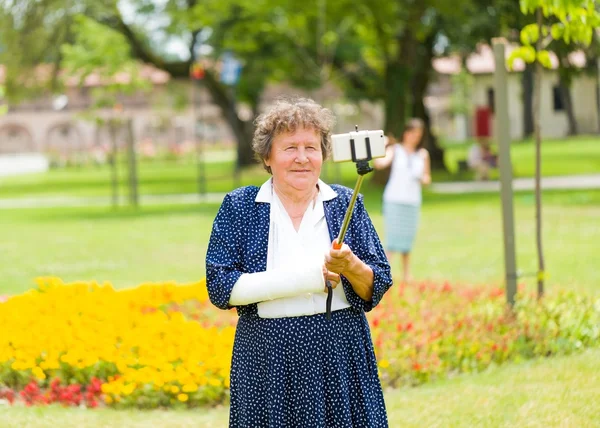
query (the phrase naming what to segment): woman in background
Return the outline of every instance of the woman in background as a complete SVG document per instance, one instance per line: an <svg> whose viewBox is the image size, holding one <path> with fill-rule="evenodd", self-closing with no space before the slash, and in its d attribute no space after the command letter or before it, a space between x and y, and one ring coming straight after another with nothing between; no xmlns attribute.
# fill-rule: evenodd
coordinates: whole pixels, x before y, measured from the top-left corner
<svg viewBox="0 0 600 428"><path fill-rule="evenodd" d="M395 143L392 138L386 149L386 157L373 160L376 169L384 169L391 166L390 176L385 188L383 196L383 210L385 230L385 243L388 259L391 264L395 253L402 253L403 279L406 282L411 280L410 269L410 255L418 227L422 198L421 191L422 185L431 184L430 159L428 151L421 147L424 129L424 124L422 120L414 118L407 121L401 143Z"/></svg>

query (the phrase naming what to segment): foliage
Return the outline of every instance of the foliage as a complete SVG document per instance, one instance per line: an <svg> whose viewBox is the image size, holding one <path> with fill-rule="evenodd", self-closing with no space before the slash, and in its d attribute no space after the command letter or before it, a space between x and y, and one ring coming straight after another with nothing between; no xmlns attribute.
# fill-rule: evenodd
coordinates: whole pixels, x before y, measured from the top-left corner
<svg viewBox="0 0 600 428"><path fill-rule="evenodd" d="M151 84L145 79L141 78L139 71L139 63L131 59L130 48L123 35L82 15L76 15L72 29L75 39L75 44L64 44L61 50L64 68L67 77L77 76L81 85L90 74L97 74L103 83L102 87L94 90L93 94L94 104L91 109L114 107L120 94L131 94L141 91L147 91L151 89Z"/></svg>
<svg viewBox="0 0 600 428"><path fill-rule="evenodd" d="M520 293L513 313L506 308L503 289L457 288L448 283L439 284L428 282L423 282L415 286L400 286L393 290L395 297L387 296L370 317L383 384L392 386L413 385L466 372L478 372L492 365L499 365L511 361L554 355L565 355L587 347L600 346L600 300L583 297L571 292L558 293L539 302L527 293Z"/></svg>
<svg viewBox="0 0 600 428"><path fill-rule="evenodd" d="M519 58L529 63L538 61L546 68L552 67L548 46L553 40L562 41L567 44L580 44L588 47L592 41L594 32L600 25L600 13L595 0L520 0L521 12L525 14L531 14L540 9L547 21L541 25L534 23L525 26L520 33L520 39L522 46L512 52L508 60L509 68L513 68L514 61ZM541 39L541 49L537 52L534 46Z"/></svg>
<svg viewBox="0 0 600 428"><path fill-rule="evenodd" d="M82 5L65 0L56 0L48 1L8 0L0 3L0 28L2 28L1 43L3 49L0 53L0 61L6 68L6 78L5 82L7 95L11 102L15 102L52 91L57 91L60 87L57 77L59 73L60 51L60 45L72 37L69 31L72 15L77 11L83 9ZM45 67L40 68L41 63Z"/></svg>
<svg viewBox="0 0 600 428"><path fill-rule="evenodd" d="M450 111L454 114L470 115L471 111L471 96L474 79L472 75L467 71L463 69L458 73L451 76L452 87L454 88L451 94L451 98Z"/></svg>

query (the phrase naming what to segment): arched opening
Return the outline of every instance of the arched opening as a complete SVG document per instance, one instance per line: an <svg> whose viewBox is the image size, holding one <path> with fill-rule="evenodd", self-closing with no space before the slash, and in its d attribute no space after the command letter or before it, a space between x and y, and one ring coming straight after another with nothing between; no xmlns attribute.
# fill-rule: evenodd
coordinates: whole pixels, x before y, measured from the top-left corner
<svg viewBox="0 0 600 428"><path fill-rule="evenodd" d="M81 165L87 161L89 153L88 147L82 134L78 127L74 123L68 122L61 122L50 127L47 132L44 147L44 151L50 159L52 164L56 166L77 165Z"/></svg>
<svg viewBox="0 0 600 428"><path fill-rule="evenodd" d="M35 144L31 133L25 126L13 123L8 123L0 126L0 154L10 154L29 153L36 152Z"/></svg>

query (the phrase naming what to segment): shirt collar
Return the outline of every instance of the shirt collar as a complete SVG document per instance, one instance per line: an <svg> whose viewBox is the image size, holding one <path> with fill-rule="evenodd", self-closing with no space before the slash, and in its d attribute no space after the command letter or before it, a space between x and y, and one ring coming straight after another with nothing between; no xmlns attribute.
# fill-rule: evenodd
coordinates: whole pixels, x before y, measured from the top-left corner
<svg viewBox="0 0 600 428"><path fill-rule="evenodd" d="M272 190L272 176L261 186L257 195L254 202L265 203L271 203L273 199ZM318 181L319 191L318 198L323 201L328 201L334 199L339 195L331 187L320 179Z"/></svg>

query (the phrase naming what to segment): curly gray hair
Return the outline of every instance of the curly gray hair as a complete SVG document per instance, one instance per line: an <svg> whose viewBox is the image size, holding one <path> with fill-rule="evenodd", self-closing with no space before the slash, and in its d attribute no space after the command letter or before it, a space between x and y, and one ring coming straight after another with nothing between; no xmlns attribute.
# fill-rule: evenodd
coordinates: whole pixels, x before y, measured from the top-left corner
<svg viewBox="0 0 600 428"><path fill-rule="evenodd" d="M327 159L331 151L331 131L335 121L333 113L328 109L321 106L311 99L296 97L294 98L279 98L273 106L266 112L257 117L255 121L255 130L252 145L257 160L261 162L267 172L272 173L271 168L264 163L269 159L273 140L278 135L285 132L294 132L298 129L303 128L313 129L321 135L321 145L323 160Z"/></svg>

